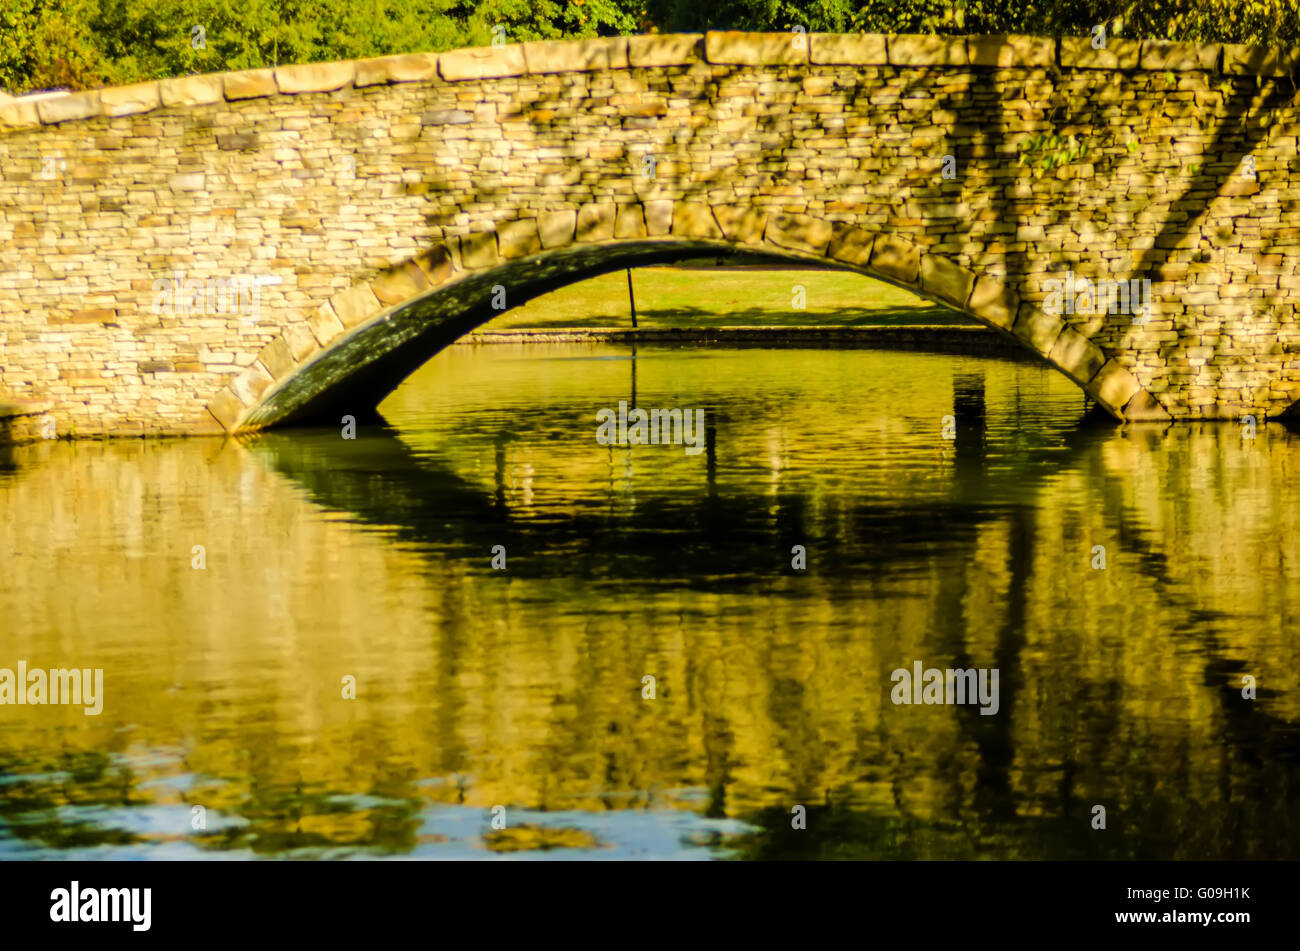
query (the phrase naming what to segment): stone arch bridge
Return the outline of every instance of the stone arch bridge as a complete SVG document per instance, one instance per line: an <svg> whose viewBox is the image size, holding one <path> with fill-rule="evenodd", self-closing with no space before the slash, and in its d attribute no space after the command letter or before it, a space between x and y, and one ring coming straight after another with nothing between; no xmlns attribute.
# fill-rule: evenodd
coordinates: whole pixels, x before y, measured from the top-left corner
<svg viewBox="0 0 1300 951"><path fill-rule="evenodd" d="M1069 376L1113 416L1126 421L1281 415L1300 399L1300 180L1297 51L1114 39L1098 50L1088 39L713 33L533 43L196 76L94 91L19 98L0 103L0 398L45 401L61 435L231 432L366 411L437 350L494 316L503 291L510 306L576 279L631 265L737 252L857 270L954 306L1018 341Z"/></svg>

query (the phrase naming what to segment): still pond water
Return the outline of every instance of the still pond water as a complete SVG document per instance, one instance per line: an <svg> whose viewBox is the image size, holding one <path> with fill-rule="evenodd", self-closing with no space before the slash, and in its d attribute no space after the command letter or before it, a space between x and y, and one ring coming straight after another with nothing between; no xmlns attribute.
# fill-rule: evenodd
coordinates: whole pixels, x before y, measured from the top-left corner
<svg viewBox="0 0 1300 951"><path fill-rule="evenodd" d="M337 429L271 434L248 441L42 443L0 453L0 666L103 668L103 709L0 705L0 857L155 858L330 857L549 858L1297 858L1300 840L1300 436L1270 424L1249 440L1235 424L1127 431L1081 426L1083 398L1066 379L1037 365L941 355L850 351L499 345L454 347L428 363L381 407L390 425L345 441ZM599 445L595 413L623 400L637 407L703 409L706 447ZM892 671L922 667L998 669L999 707L894 704Z"/></svg>

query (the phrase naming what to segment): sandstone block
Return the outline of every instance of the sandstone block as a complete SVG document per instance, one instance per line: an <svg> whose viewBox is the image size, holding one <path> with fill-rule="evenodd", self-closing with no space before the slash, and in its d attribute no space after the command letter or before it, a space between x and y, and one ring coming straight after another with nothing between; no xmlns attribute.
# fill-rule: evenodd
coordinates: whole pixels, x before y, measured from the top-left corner
<svg viewBox="0 0 1300 951"><path fill-rule="evenodd" d="M117 316L116 310L108 308L90 308L75 312L56 322L63 323L93 323L108 324L116 322Z"/></svg>
<svg viewBox="0 0 1300 951"><path fill-rule="evenodd" d="M1141 46L1140 65L1141 69L1156 71L1217 70L1222 47L1220 44L1207 44L1175 42L1156 40L1144 40Z"/></svg>
<svg viewBox="0 0 1300 951"><path fill-rule="evenodd" d="M870 266L870 258L875 238L875 234L865 229L842 223L837 223L832 226L832 236L827 248L827 255L831 258L864 268Z"/></svg>
<svg viewBox="0 0 1300 951"><path fill-rule="evenodd" d="M538 221L539 238L543 248L554 248L570 244L575 238L577 212L570 210L546 213L539 216Z"/></svg>
<svg viewBox="0 0 1300 951"><path fill-rule="evenodd" d="M352 61L299 64L279 67L274 70L274 76L279 92L286 94L333 91L352 84L355 77L356 67Z"/></svg>
<svg viewBox="0 0 1300 951"><path fill-rule="evenodd" d="M1112 358L1106 362L1089 384L1089 390L1096 399L1112 412L1119 415L1122 409L1141 389L1140 383L1130 372Z"/></svg>
<svg viewBox="0 0 1300 951"><path fill-rule="evenodd" d="M628 62L631 67L662 67L693 64L702 60L703 33L640 35L628 37Z"/></svg>
<svg viewBox="0 0 1300 951"><path fill-rule="evenodd" d="M146 112L159 107L161 103L160 85L157 81L120 87L107 88L100 91L102 113L108 116L121 116Z"/></svg>
<svg viewBox="0 0 1300 951"><path fill-rule="evenodd" d="M594 203L581 206L577 213L576 240L582 242L609 240L614 237L615 205L611 203Z"/></svg>
<svg viewBox="0 0 1300 951"><path fill-rule="evenodd" d="M755 206L720 206L715 209L715 215L727 239L733 242L754 245L761 244L767 225L768 214Z"/></svg>
<svg viewBox="0 0 1300 951"><path fill-rule="evenodd" d="M1230 74L1276 77L1290 75L1300 69L1300 49L1272 47L1252 47L1239 44L1225 44L1223 48L1224 54L1224 72Z"/></svg>
<svg viewBox="0 0 1300 951"><path fill-rule="evenodd" d="M245 404L228 386L222 388L215 398L206 406L208 411L227 432L234 432L246 408Z"/></svg>
<svg viewBox="0 0 1300 951"><path fill-rule="evenodd" d="M804 215L778 215L770 218L765 234L766 239L776 245L792 250L816 254L824 254L829 244L832 228L830 223L822 219Z"/></svg>
<svg viewBox="0 0 1300 951"><path fill-rule="evenodd" d="M970 64L983 67L1012 68L1050 68L1056 65L1056 42L1053 38L1019 35L980 35L967 37L967 53Z"/></svg>
<svg viewBox="0 0 1300 951"><path fill-rule="evenodd" d="M1039 353L1045 355L1049 354L1057 339L1065 327L1065 323L1060 317L1047 314L1028 301L1021 305L1020 312L1012 330L1015 335Z"/></svg>
<svg viewBox="0 0 1300 951"><path fill-rule="evenodd" d="M345 327L335 314L331 305L327 302L319 307L308 319L308 323L311 330L321 347L326 347L345 331Z"/></svg>
<svg viewBox="0 0 1300 951"><path fill-rule="evenodd" d="M1107 36L1105 48L1093 49L1091 36L1061 37L1060 44L1060 65L1065 68L1118 69L1137 69L1139 60L1140 46L1138 41Z"/></svg>
<svg viewBox="0 0 1300 951"><path fill-rule="evenodd" d="M810 36L810 52L811 62L817 64L870 65L888 65L886 38L883 34L831 34L817 33Z"/></svg>
<svg viewBox="0 0 1300 951"><path fill-rule="evenodd" d="M259 353L257 358L275 380L279 380L289 375L297 364L287 341L281 336L264 347Z"/></svg>
<svg viewBox="0 0 1300 951"><path fill-rule="evenodd" d="M921 256L918 247L903 239L892 235L880 235L875 238L870 268L884 275L907 282L915 282L918 277Z"/></svg>
<svg viewBox="0 0 1300 951"><path fill-rule="evenodd" d="M465 269L495 266L498 262L497 237L495 231L486 231L463 236L460 240L460 254Z"/></svg>
<svg viewBox="0 0 1300 951"><path fill-rule="evenodd" d="M407 262L382 273L370 283L370 287L377 300L386 307L399 305L430 289L432 285L422 270L413 262Z"/></svg>
<svg viewBox="0 0 1300 951"><path fill-rule="evenodd" d="M269 96L277 93L278 89L275 79L275 69L256 69L224 74L223 80L224 97L231 101Z"/></svg>
<svg viewBox="0 0 1300 951"><path fill-rule="evenodd" d="M260 362L254 362L242 373L229 383L229 388L246 407L253 407L260 399L265 390L274 383L274 379L265 367Z"/></svg>
<svg viewBox="0 0 1300 951"><path fill-rule="evenodd" d="M578 40L532 41L523 44L525 65L528 73L534 74L628 68L628 37L618 36Z"/></svg>
<svg viewBox="0 0 1300 951"><path fill-rule="evenodd" d="M159 84L162 106L192 106L220 102L225 94L221 75L200 75L162 80Z"/></svg>
<svg viewBox="0 0 1300 951"><path fill-rule="evenodd" d="M887 42L889 62L893 65L911 67L968 65L968 57L965 37L940 35L906 34L902 35L890 35Z"/></svg>
<svg viewBox="0 0 1300 951"><path fill-rule="evenodd" d="M506 259L513 259L538 253L541 249L538 225L536 219L523 219L504 223L498 226L499 254Z"/></svg>
<svg viewBox="0 0 1300 951"><path fill-rule="evenodd" d="M644 211L648 236L662 236L671 233L674 207L674 202L669 199L663 199L644 202Z"/></svg>
<svg viewBox="0 0 1300 951"><path fill-rule="evenodd" d="M708 62L718 64L749 65L795 65L808 63L808 45L807 34L789 33L760 33L733 31L711 31L705 34L705 55Z"/></svg>
<svg viewBox="0 0 1300 951"><path fill-rule="evenodd" d="M1148 390L1139 390L1123 407L1122 414L1125 420L1131 422L1144 422L1167 421L1171 418L1168 412Z"/></svg>
<svg viewBox="0 0 1300 951"><path fill-rule="evenodd" d="M1061 332L1048 355L1049 360L1080 384L1087 384L1096 374L1105 362L1105 355L1093 342L1072 327L1066 326Z"/></svg>
<svg viewBox="0 0 1300 951"><path fill-rule="evenodd" d="M422 126L467 124L473 121L473 114L464 110L441 109L439 110L432 110L422 113L420 121Z"/></svg>
<svg viewBox="0 0 1300 951"><path fill-rule="evenodd" d="M259 144L259 139L256 133L236 132L228 132L224 133L218 132L215 137L219 149L225 151L250 151L256 149Z"/></svg>
<svg viewBox="0 0 1300 951"><path fill-rule="evenodd" d="M713 216L710 206L703 203L682 201L676 203L673 216L672 234L707 239L721 240L724 236Z"/></svg>
<svg viewBox="0 0 1300 951"><path fill-rule="evenodd" d="M359 87L381 84L426 81L435 77L437 72L437 53L418 53L387 56L357 61L354 84Z"/></svg>
<svg viewBox="0 0 1300 951"><path fill-rule="evenodd" d="M940 256L926 254L921 260L919 272L921 286L924 291L954 305L964 308L971 294L975 281L975 273Z"/></svg>
<svg viewBox="0 0 1300 951"><path fill-rule="evenodd" d="M416 257L413 262L425 275L432 286L437 286L450 278L454 269L451 253L447 247L439 245Z"/></svg>
<svg viewBox="0 0 1300 951"><path fill-rule="evenodd" d="M383 308L368 284L358 284L331 297L329 303L334 313L346 328L351 328L363 322L377 313Z"/></svg>
<svg viewBox="0 0 1300 951"><path fill-rule="evenodd" d="M318 343L310 328L302 324L291 324L284 330L284 338L295 363L300 363L318 349Z"/></svg>
<svg viewBox="0 0 1300 951"><path fill-rule="evenodd" d="M14 100L9 102L0 103L0 127L20 127L40 124L40 118L36 103Z"/></svg>
<svg viewBox="0 0 1300 951"><path fill-rule="evenodd" d="M642 206L638 203L618 205L615 222L614 237L621 239L644 238L647 234L645 220Z"/></svg>
<svg viewBox="0 0 1300 951"><path fill-rule="evenodd" d="M967 305L971 312L1001 328L1010 331L1015 322L1020 304L1018 295L998 279L988 276L981 276L976 281Z"/></svg>
<svg viewBox="0 0 1300 951"><path fill-rule="evenodd" d="M89 118L98 115L100 111L100 91L74 93L42 99L37 102L37 111L43 124L54 124L74 120Z"/></svg>
<svg viewBox="0 0 1300 951"><path fill-rule="evenodd" d="M527 71L523 46L518 44L508 44L501 46L488 46L447 52L439 55L438 68L443 79L449 81L506 77L523 75Z"/></svg>

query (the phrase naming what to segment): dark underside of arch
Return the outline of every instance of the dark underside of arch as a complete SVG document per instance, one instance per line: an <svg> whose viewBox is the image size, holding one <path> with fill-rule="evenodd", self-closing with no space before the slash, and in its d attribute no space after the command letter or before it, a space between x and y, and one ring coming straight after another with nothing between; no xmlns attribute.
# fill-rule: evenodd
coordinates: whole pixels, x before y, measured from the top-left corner
<svg viewBox="0 0 1300 951"><path fill-rule="evenodd" d="M514 260L472 273L401 305L353 333L297 371L250 412L242 428L293 425L337 424L342 415L352 415L359 421L378 419L375 407L417 369L457 339L506 312L492 308L495 287L504 287L509 310L562 286L625 268L677 262L706 256L727 260L759 260L854 271L858 269L796 255L742 248L717 241L680 239L643 239L616 244L569 247Z"/></svg>

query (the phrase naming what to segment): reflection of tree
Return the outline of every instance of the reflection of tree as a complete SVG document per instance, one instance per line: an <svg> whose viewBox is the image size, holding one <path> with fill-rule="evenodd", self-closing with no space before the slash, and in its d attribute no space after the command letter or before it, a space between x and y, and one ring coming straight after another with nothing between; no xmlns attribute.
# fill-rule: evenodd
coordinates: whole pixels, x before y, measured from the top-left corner
<svg viewBox="0 0 1300 951"><path fill-rule="evenodd" d="M825 478L733 476L774 444L765 435L785 419L779 455L807 461L809 437L788 422L816 414L776 387L771 408L710 396L719 456L712 494L700 459L696 482L660 484L641 459L635 505L612 509L551 433L563 407L538 407L536 418L467 409L443 429L340 440L337 431L266 436L201 463L199 449L93 446L5 485L2 511L54 509L44 503L71 490L88 499L74 514L90 533L112 498L85 491L105 470L75 461L115 459L128 484L163 485L159 472L185 471L185 498L202 504L238 484L245 516L209 504L203 518L257 552L250 570L184 615L150 597L146 609L180 620L184 635L141 633L139 657L171 656L195 688L158 712L156 681L143 675L106 715L139 726L128 742L153 751L183 742L197 800L243 823L184 837L212 850L356 849L400 854L427 847L424 819L445 804L481 809L497 802L584 813L666 807L749 820L760 830L737 844L743 855L766 857L1288 857L1297 814L1294 656L1286 591L1268 559L1295 560L1299 509L1283 478L1296 450L1281 434L1250 448L1202 428L1159 437L1166 452L1142 449L1143 431L1074 432L1046 449L1009 453L1008 418L1028 426L1036 417L1001 416L1000 370L989 368L985 401L973 377L955 382L955 416L988 424L984 453L968 456L969 474L919 486L902 467L893 483L852 482L853 491L828 490ZM34 741L0 730L0 822L32 831L29 843L134 842L139 829L113 812L167 801L143 764L27 758L11 750L96 743L77 731ZM374 605L373 589L399 604L347 626L326 615L293 634L254 624L220 624L212 641L195 635L195 616L270 604L270 594L321 552L347 562L337 576L347 604ZM991 718L967 708L894 709L882 693L889 668L917 658L934 667L1000 667L1001 713ZM365 660L371 689L389 683L392 693L330 721L333 700L302 696L302 683L333 674L337 659ZM539 512L498 476L497 445L536 464L559 497ZM221 687L250 668L279 671L236 701ZM1076 558L1096 539L1110 545L1111 570L1092 573ZM503 539L511 551L510 579L487 573L488 545ZM50 548L35 565L62 579L73 555ZM1242 702L1236 687L1242 673L1262 673L1259 701ZM789 545L808 543L814 556L802 576L789 569ZM1092 804L1106 804L1113 834L1092 833L1087 822ZM156 505L166 536L184 521L165 496ZM660 700L640 701L638 684L648 670L660 676ZM795 802L808 808L808 829L789 828ZM367 552L379 552L379 573L358 572ZM925 414L936 422L948 399L941 390ZM592 381L585 364L574 372L585 396ZM841 449L859 460L875 459L862 444ZM18 630L17 647L39 643ZM627 384L621 362L609 378Z"/></svg>
<svg viewBox="0 0 1300 951"><path fill-rule="evenodd" d="M94 822L95 809L129 806L139 793L134 790L140 780L128 766L108 752L92 750L64 753L44 762L28 762L0 749L0 826L6 833L32 846L65 849L112 845L126 845L139 841L138 836L126 831Z"/></svg>
<svg viewBox="0 0 1300 951"><path fill-rule="evenodd" d="M1079 459L1089 459L1108 437L1081 431L1071 438L1069 451L1034 471L998 474L987 468L978 449L984 416L982 382L973 376L956 381L954 402L961 428L973 429L972 455L956 496L929 506L862 499L837 508L828 524L825 513L812 518L807 498L801 491L779 488L770 522L755 525L751 518L761 499L700 492L688 505L669 507L647 486L634 508L598 525L580 514L543 525L530 524L528 512L490 507L489 495L405 450L397 435L372 436L385 463L380 492L370 495L347 488L358 467L342 461L346 454L370 455L362 440L355 447L336 440L308 449L297 436L266 435L256 447L327 506L383 498L385 505L349 509L365 519L392 526L409 540L429 540L427 525L440 525L442 547L453 537L465 538L468 550L482 550L477 519L490 512L493 534L512 533L524 551L556 551L601 534L609 544L593 550L593 561L568 559L562 571L588 577L616 560L619 577L652 580L669 557L683 576L713 572L727 580L710 582L761 596L753 581L734 581L733 572L752 578L752 570L729 560L727 549L787 551L795 540L840 553L832 563L816 565L818 573L843 581L897 572L910 555L927 560L939 545L949 550L944 564L966 565L988 549L989 538L1002 538L1002 601L995 619L969 614L965 606L978 591L969 571L940 571L932 604L933 645L922 658L936 666L1000 668L1000 715L986 718L974 707L953 711L955 729L932 768L943 783L944 810L979 818L978 843L969 832L912 811L913 792L902 797L896 818L869 816L840 803L845 791L822 787L835 762L828 739L809 730L818 713L807 677L788 674L775 655L764 664L767 708L779 761L789 764L792 795L809 805L813 835L789 838L789 808L750 813L745 803L731 803L728 790L737 780L735 765L747 759L741 730L724 711L706 711L701 737L709 815L745 814L769 830L754 842L755 854L837 854L837 838L851 834L869 856L874 843L891 856L902 849L898 836L912 837L920 854L960 856L1026 848L1024 814L1043 807L1016 778L1026 759L1044 755L1042 749L1028 748L1020 714L1023 694L1042 689L1025 681L1029 599L1043 584L1044 559L1035 542L1044 532L1028 502ZM1095 774L1098 744L1126 745L1117 721L1095 718L1071 731L1072 744L1053 751L1059 781L1048 814L1029 838L1046 854L1101 855L1117 847L1088 834L1088 808L1097 798L1095 780L1080 786L1080 777ZM1121 547L1159 589L1167 581L1168 563L1135 510L1105 514L1124 526ZM1123 778L1106 801L1130 823L1169 805L1162 792L1127 788ZM1118 680L1078 684L1078 705L1089 710L1114 709L1119 700ZM991 506L963 480L974 479L995 497L1003 491L987 483L1002 477L1017 485L1024 504ZM1131 856L1154 854L1150 837L1123 840ZM968 639L994 620L992 651ZM1208 621L1188 604L1188 631L1200 631ZM719 440L727 441L726 411L713 408L709 417L721 420ZM1287 726L1280 721L1266 724L1266 735L1282 736ZM856 754L873 762L881 753L870 743ZM512 563L534 577L549 569ZM465 514L448 525L447 513ZM613 775L632 780L619 766ZM643 560L643 539L652 555ZM1180 759L1171 769L1190 768Z"/></svg>
<svg viewBox="0 0 1300 951"><path fill-rule="evenodd" d="M684 585L695 575L711 586L726 576L747 587L754 550L787 551L794 530L823 544L843 544L852 535L873 540L859 552L860 560L814 566L809 570L847 576L873 571L939 538L973 540L979 525L1008 511L976 499L896 500L860 499L845 503L831 523L807 524L807 499L801 490L778 489L773 515L755 518L768 507L758 486L730 485L722 492L717 485L716 444L727 441L727 426L754 426L752 405L712 405L708 408L708 492L683 497L642 489L635 506L611 519L608 509L578 506L541 522L505 503L503 489L503 436L493 438L497 470L490 495L439 462L412 453L396 431L382 428L362 432L357 440L321 439L270 432L249 443L252 450L308 489L319 505L347 512L364 522L394 528L398 538L428 549L477 556L499 542L530 557L511 561L511 571L527 576L658 577L666 560L676 563ZM998 477L1021 488L1033 484L1069 462L1066 453ZM976 424L975 402L961 409L963 424Z"/></svg>

